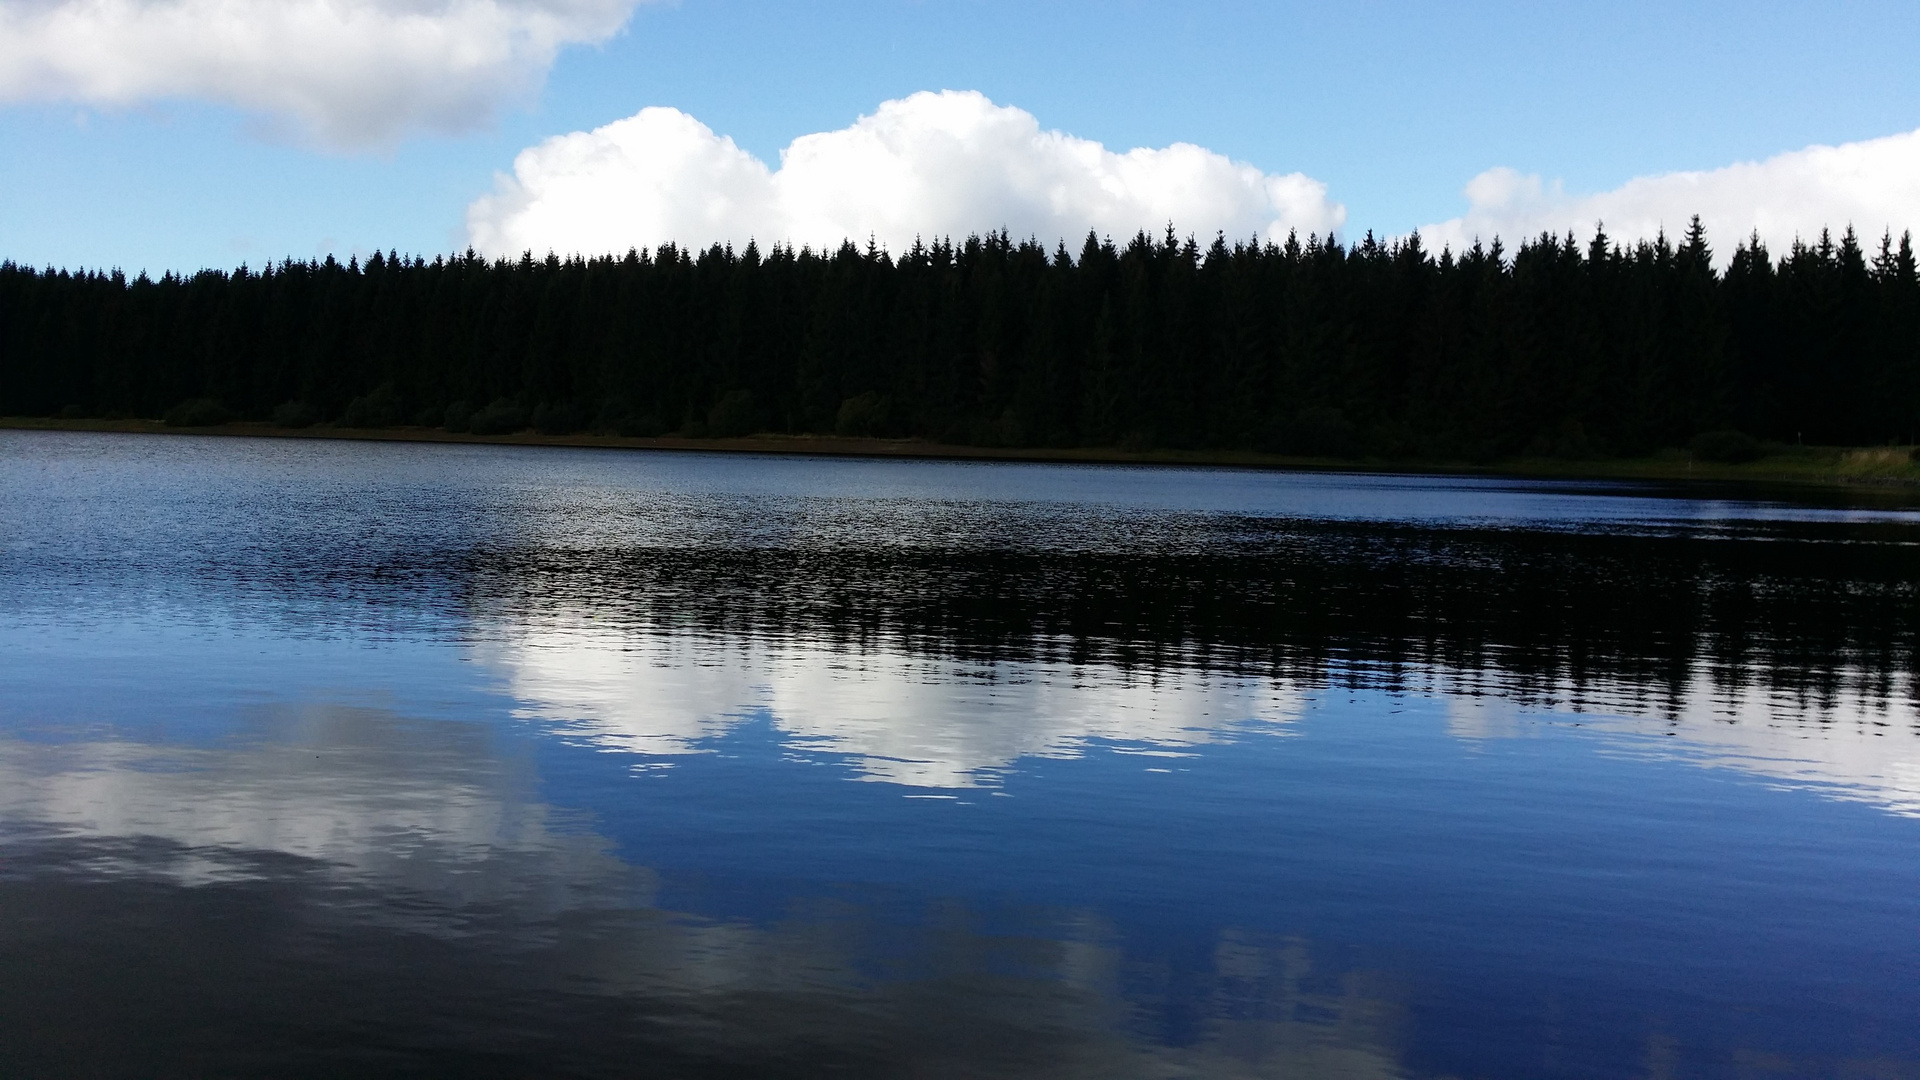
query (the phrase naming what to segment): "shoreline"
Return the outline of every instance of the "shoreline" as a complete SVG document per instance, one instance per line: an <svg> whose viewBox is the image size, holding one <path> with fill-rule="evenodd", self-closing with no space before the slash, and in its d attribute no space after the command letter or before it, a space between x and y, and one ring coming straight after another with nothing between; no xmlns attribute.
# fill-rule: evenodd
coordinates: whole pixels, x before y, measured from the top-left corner
<svg viewBox="0 0 1920 1080"><path fill-rule="evenodd" d="M530 431L490 437L419 427L357 429L323 426L292 428L245 421L200 427L173 427L156 420L0 417L0 430L179 435L522 446L969 461L1232 468L1287 472L1337 472L1775 486L1856 494L1906 495L1920 500L1920 466L1909 460L1905 447L1796 447L1789 453L1740 464L1694 462L1685 451L1670 451L1642 458L1581 460L1524 457L1482 464L1434 460L1314 458L1246 451L1128 450L1120 448L983 447L938 443L927 440L772 434L728 438L644 437L587 434L543 435Z"/></svg>

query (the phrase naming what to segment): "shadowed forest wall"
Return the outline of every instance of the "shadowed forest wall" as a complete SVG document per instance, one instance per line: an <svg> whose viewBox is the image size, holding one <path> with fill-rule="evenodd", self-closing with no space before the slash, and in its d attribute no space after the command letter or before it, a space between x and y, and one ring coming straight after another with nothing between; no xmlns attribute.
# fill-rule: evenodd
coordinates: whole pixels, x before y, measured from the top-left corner
<svg viewBox="0 0 1920 1080"><path fill-rule="evenodd" d="M0 265L0 415L162 417L185 424L232 418L374 427L413 424L479 432L604 430L630 434L735 435L763 431L913 436L984 445L1242 448L1306 454L1487 459L1524 453L1581 456L1629 455L1731 429L1762 439L1847 444L1911 442L1920 422L1920 285L1910 238L1865 248L1850 231L1772 257L1756 239L1740 245L1720 272L1697 219L1677 243L1540 237L1509 253L1499 244L1434 255L1419 243L1292 238L1284 244L1135 238L1121 247L1090 236L1078 254L994 234L904 251L676 248L591 259L369 258L151 278Z"/></svg>

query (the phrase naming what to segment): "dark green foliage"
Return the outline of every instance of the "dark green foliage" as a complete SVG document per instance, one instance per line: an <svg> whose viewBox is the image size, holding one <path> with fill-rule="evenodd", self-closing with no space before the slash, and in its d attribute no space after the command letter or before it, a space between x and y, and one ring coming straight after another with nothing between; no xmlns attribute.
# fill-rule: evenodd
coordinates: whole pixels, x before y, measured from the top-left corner
<svg viewBox="0 0 1920 1080"><path fill-rule="evenodd" d="M522 430L529 425L525 411L517 404L505 399L498 399L471 415L466 428L475 435L493 435L510 434Z"/></svg>
<svg viewBox="0 0 1920 1080"><path fill-rule="evenodd" d="M1758 441L1738 431L1728 430L1714 430L1694 436L1689 445L1694 455L1705 461L1721 463L1742 463L1756 460L1763 456L1763 448Z"/></svg>
<svg viewBox="0 0 1920 1080"><path fill-rule="evenodd" d="M666 430L666 425L653 412L637 416L629 415L621 419L614 429L617 434L630 437L653 437L663 434Z"/></svg>
<svg viewBox="0 0 1920 1080"><path fill-rule="evenodd" d="M637 412L629 401L623 398L613 398L604 402L591 426L594 431L605 434L614 434L631 437L654 437L663 434L667 426L661 421L657 412Z"/></svg>
<svg viewBox="0 0 1920 1080"><path fill-rule="evenodd" d="M834 428L836 434L843 436L868 437L886 434L889 427L890 401L872 390L843 400L837 413Z"/></svg>
<svg viewBox="0 0 1920 1080"><path fill-rule="evenodd" d="M734 390L722 395L709 412L706 424L706 434L710 437L737 437L750 434L758 430L757 415L752 393L747 390Z"/></svg>
<svg viewBox="0 0 1920 1080"><path fill-rule="evenodd" d="M205 398L194 398L180 402L164 414L163 421L169 427L199 427L223 424L231 417L227 410L218 400Z"/></svg>
<svg viewBox="0 0 1920 1080"><path fill-rule="evenodd" d="M535 408L532 417L532 425L539 433L549 435L564 435L578 432L587 426L579 408L570 403L551 404L543 403Z"/></svg>
<svg viewBox="0 0 1920 1080"><path fill-rule="evenodd" d="M383 384L367 395L354 398L348 405L342 418L344 426L355 428L380 428L396 426L400 423L402 415L402 402L391 384Z"/></svg>
<svg viewBox="0 0 1920 1080"><path fill-rule="evenodd" d="M1920 289L1911 242L1886 237L1871 252L1850 233L1795 246L1777 260L1755 239L1736 246L1722 273L1697 222L1677 243L1541 236L1510 251L1498 244L1435 254L1418 242L1291 237L1283 244L1138 236L1119 246L1090 236L1076 254L997 234L887 251L672 247L598 259L368 258L150 278L0 265L0 415L156 416L193 401L222 401L233 418L264 419L297 402L315 419L358 425L430 424L494 435L524 429L730 436L765 432L839 432L997 445L1261 449L1292 454L1490 459L1523 454L1583 457L1641 453L1725 430L1784 443L1909 444L1920 429Z"/></svg>
<svg viewBox="0 0 1920 1080"><path fill-rule="evenodd" d="M1569 418L1562 423L1557 431L1540 433L1529 446L1527 452L1529 456L1558 458L1578 460L1603 456L1587 435L1584 426L1578 419Z"/></svg>
<svg viewBox="0 0 1920 1080"><path fill-rule="evenodd" d="M309 427L319 422L321 418L317 410L307 402L298 400L290 400L275 407L271 415L271 420L276 426L296 429Z"/></svg>
<svg viewBox="0 0 1920 1080"><path fill-rule="evenodd" d="M1354 427L1339 408L1315 405L1300 409L1281 428L1272 448L1280 452L1300 455L1346 457L1357 453L1360 441Z"/></svg>

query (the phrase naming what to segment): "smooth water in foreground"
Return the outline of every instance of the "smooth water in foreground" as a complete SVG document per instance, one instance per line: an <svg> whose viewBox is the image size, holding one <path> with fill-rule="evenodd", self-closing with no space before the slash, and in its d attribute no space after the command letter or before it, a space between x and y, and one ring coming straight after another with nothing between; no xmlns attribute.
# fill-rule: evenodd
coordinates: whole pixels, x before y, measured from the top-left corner
<svg viewBox="0 0 1920 1080"><path fill-rule="evenodd" d="M1920 1076L1920 513L1683 497L1627 485L0 432L0 1073L25 1076L448 1075L626 1076L1545 1077Z"/></svg>

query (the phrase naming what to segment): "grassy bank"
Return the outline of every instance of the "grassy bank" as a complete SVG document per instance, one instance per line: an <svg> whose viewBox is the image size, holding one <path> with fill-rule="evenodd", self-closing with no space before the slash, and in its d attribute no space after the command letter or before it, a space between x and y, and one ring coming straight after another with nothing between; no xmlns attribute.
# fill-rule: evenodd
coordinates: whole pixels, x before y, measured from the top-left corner
<svg viewBox="0 0 1920 1080"><path fill-rule="evenodd" d="M1226 466L1271 469L1505 475L1530 477L1738 483L1893 491L1912 489L1920 495L1920 468L1907 447L1775 447L1757 460L1739 463L1708 462L1683 449L1666 450L1647 457L1587 460L1522 458L1485 463L1438 461L1293 457L1246 451L1131 450L1118 448L1009 448L943 444L922 440L767 434L736 438L634 437L591 434L544 435L529 431L506 435L479 436L421 427L371 429L322 426L289 429L264 423L236 422L204 427L175 427L155 420L0 417L0 429L76 431L613 448L975 460Z"/></svg>

